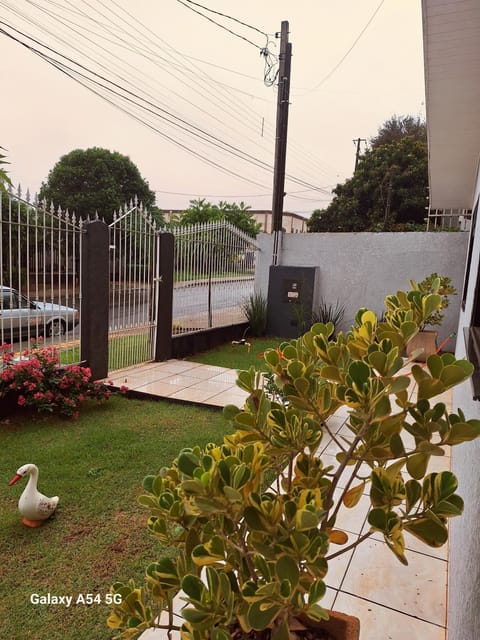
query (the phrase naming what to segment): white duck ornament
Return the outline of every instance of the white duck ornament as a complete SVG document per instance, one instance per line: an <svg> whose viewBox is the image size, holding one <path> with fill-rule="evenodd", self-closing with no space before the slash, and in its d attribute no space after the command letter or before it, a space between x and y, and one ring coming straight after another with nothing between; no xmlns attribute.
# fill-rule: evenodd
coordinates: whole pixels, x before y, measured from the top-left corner
<svg viewBox="0 0 480 640"><path fill-rule="evenodd" d="M25 464L18 469L15 475L9 483L9 487L28 474L29 478L25 488L19 499L18 507L20 512L23 517L23 524L30 527L38 527L53 514L57 506L59 500L58 496L49 498L42 494L37 489L37 484L39 472L38 467L34 464Z"/></svg>

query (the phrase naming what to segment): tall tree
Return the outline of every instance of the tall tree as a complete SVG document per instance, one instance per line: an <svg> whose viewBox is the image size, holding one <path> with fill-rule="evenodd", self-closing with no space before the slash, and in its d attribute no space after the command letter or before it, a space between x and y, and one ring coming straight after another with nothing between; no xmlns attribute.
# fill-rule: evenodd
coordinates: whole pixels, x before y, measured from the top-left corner
<svg viewBox="0 0 480 640"><path fill-rule="evenodd" d="M335 197L326 209L314 211L307 223L309 232L338 231L386 231L412 229L424 224L428 180L427 167L427 149L425 124L409 118L398 119L394 117L380 128L378 135L371 139L371 147L360 157L357 169L353 177L334 188Z"/></svg>
<svg viewBox="0 0 480 640"><path fill-rule="evenodd" d="M406 137L411 137L422 142L426 142L426 126L424 121L419 117L415 117L410 115L404 116L394 115L381 126L377 134L370 139L370 148L373 149L384 144L389 144L393 142L398 141Z"/></svg>
<svg viewBox="0 0 480 640"><path fill-rule="evenodd" d="M127 156L101 148L94 147L85 150L77 149L61 157L50 172L46 181L42 184L39 195L41 199L46 199L48 203L52 202L63 209L67 208L82 217L98 215L107 222L112 222L113 214L136 197L155 217L160 223L164 220L159 210L154 206L155 194L149 187L148 182L143 179L137 167Z"/></svg>
<svg viewBox="0 0 480 640"><path fill-rule="evenodd" d="M218 205L208 202L203 198L190 201L190 207L186 209L176 221L179 224L186 225L218 220L222 219L226 220L252 237L256 237L261 229L261 224L256 222L255 218L249 211L250 207L243 202L238 203L229 203L225 201L220 201Z"/></svg>

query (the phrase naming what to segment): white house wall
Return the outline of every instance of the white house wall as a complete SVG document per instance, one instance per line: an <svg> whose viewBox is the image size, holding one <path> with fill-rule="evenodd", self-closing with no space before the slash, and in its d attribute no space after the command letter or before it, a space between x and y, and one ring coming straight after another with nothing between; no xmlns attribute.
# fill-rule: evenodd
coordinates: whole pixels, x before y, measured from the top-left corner
<svg viewBox="0 0 480 640"><path fill-rule="evenodd" d="M319 297L329 304L334 304L337 300L346 307L342 329L347 329L352 324L355 313L360 307L368 307L381 315L385 296L400 289L408 289L410 279L420 281L434 271L450 277L459 294L451 299L439 337L441 341L457 329L463 274L468 242L468 233L458 232L406 232L402 233L335 233L283 234L280 264L294 266L318 266L320 270ZM255 286L256 290L267 294L269 265L271 264L273 235L261 234L257 238L261 248L259 252ZM455 343L452 339L445 348L453 352Z"/></svg>
<svg viewBox="0 0 480 640"><path fill-rule="evenodd" d="M452 448L452 469L459 481L459 493L465 501L465 508L461 518L453 519L450 525L450 545L448 622L449 640L463 640L480 637L480 538L478 531L480 520L480 480L479 476L480 456L480 443L477 439L474 443L470 443ZM470 325L477 277L480 267L480 229L477 219L476 232L473 246L465 310L460 313L456 354L458 358L466 357L466 346L462 331ZM467 418L480 418L480 402L472 400L472 390L470 381L454 389L454 407L461 407ZM477 180L474 202L478 202L480 195L480 182Z"/></svg>

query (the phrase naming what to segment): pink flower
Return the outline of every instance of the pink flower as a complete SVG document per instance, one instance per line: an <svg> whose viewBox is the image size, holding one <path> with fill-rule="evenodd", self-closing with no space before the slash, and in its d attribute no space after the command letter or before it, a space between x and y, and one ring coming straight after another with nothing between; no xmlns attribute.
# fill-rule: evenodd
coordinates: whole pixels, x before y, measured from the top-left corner
<svg viewBox="0 0 480 640"><path fill-rule="evenodd" d="M19 395L17 402L18 405L20 406L24 406L26 404L26 400L24 396L23 395Z"/></svg>

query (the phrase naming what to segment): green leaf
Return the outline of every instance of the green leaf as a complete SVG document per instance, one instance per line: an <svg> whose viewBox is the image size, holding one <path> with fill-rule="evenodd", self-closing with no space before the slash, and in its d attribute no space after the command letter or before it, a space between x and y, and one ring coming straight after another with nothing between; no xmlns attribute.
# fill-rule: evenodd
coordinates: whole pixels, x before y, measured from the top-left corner
<svg viewBox="0 0 480 640"><path fill-rule="evenodd" d="M454 423L443 442L452 445L458 444L475 439L480 435L480 425L479 421L469 421L469 423L461 422Z"/></svg>
<svg viewBox="0 0 480 640"><path fill-rule="evenodd" d="M244 514L246 522L249 528L258 531L265 531L265 523L258 510L250 506L245 508Z"/></svg>
<svg viewBox="0 0 480 640"><path fill-rule="evenodd" d="M408 514L411 510L420 499L422 492L422 488L420 483L416 480L409 480L405 483L406 491L406 510Z"/></svg>
<svg viewBox="0 0 480 640"><path fill-rule="evenodd" d="M197 456L192 452L188 451L184 451L179 454L178 460L178 467L181 473L190 477L193 477L194 472L196 468L200 467L200 462Z"/></svg>
<svg viewBox="0 0 480 640"><path fill-rule="evenodd" d="M437 379L426 378L421 380L418 383L418 398L419 400L431 398L444 392L445 391L445 387L442 381Z"/></svg>
<svg viewBox="0 0 480 640"><path fill-rule="evenodd" d="M305 365L301 361L297 360L292 360L294 361L289 362L287 368L287 374L294 380L303 377L305 370Z"/></svg>
<svg viewBox="0 0 480 640"><path fill-rule="evenodd" d="M143 495L141 495L137 497L137 502L141 505L147 508L154 509L158 509L159 504L157 499L155 497L151 496Z"/></svg>
<svg viewBox="0 0 480 640"><path fill-rule="evenodd" d="M422 300L422 314L424 319L426 320L437 310L441 308L442 302L442 297L438 294L432 294L425 296Z"/></svg>
<svg viewBox="0 0 480 640"><path fill-rule="evenodd" d="M446 470L435 474L431 474L431 478L433 479L434 499L435 503L454 494L458 486L458 481L454 473Z"/></svg>
<svg viewBox="0 0 480 640"><path fill-rule="evenodd" d="M182 581L182 588L186 595L193 600L199 602L202 600L202 596L205 591L205 587L200 579L196 575L187 574Z"/></svg>
<svg viewBox="0 0 480 640"><path fill-rule="evenodd" d="M433 354L427 357L427 366L433 378L440 378L441 373L443 368L443 362L440 356L436 354Z"/></svg>
<svg viewBox="0 0 480 640"><path fill-rule="evenodd" d="M266 602L261 600L251 604L248 609L247 614L247 620L249 625L256 630L262 630L270 627L275 619L282 610L283 606L281 604Z"/></svg>
<svg viewBox="0 0 480 640"><path fill-rule="evenodd" d="M278 577L280 581L288 580L295 588L297 584L300 576L298 565L294 558L290 556L286 555L281 555L278 559L275 566L275 570Z"/></svg>
<svg viewBox="0 0 480 640"><path fill-rule="evenodd" d="M408 472L414 479L418 480L424 477L427 470L428 464L430 458L430 454L417 453L409 456L406 463L406 467Z"/></svg>
<svg viewBox="0 0 480 640"><path fill-rule="evenodd" d="M387 514L383 509L379 508L375 508L369 511L368 517L368 521L371 526L375 529L384 532L387 530Z"/></svg>
<svg viewBox="0 0 480 640"><path fill-rule="evenodd" d="M348 372L353 381L358 387L362 387L366 382L367 384L370 374L370 370L369 366L365 363L361 361L353 361L349 367Z"/></svg>
<svg viewBox="0 0 480 640"><path fill-rule="evenodd" d="M387 358L386 354L380 351L376 351L369 354L368 359L370 363L377 371L381 375L386 375L386 370Z"/></svg>
<svg viewBox="0 0 480 640"><path fill-rule="evenodd" d="M313 512L306 509L299 509L296 514L296 530L301 532L302 531L307 531L314 528L318 527L319 521L318 516Z"/></svg>
<svg viewBox="0 0 480 640"><path fill-rule="evenodd" d="M410 340L418 331L418 327L416 323L412 321L407 321L402 323L400 327L400 331L402 335L406 342Z"/></svg>
<svg viewBox="0 0 480 640"><path fill-rule="evenodd" d="M198 566L207 566L223 562L225 558L225 549L223 541L219 536L213 536L207 543L196 546L192 552L192 559Z"/></svg>
<svg viewBox="0 0 480 640"><path fill-rule="evenodd" d="M441 518L443 517L447 518L461 515L463 513L464 505L463 499L459 495L455 494L449 497L448 499L438 502L433 509L434 513Z"/></svg>
<svg viewBox="0 0 480 640"><path fill-rule="evenodd" d="M342 381L340 373L339 368L335 366L325 366L320 369L320 376L324 379L329 381L341 383Z"/></svg>
<svg viewBox="0 0 480 640"><path fill-rule="evenodd" d="M325 596L326 590L326 585L323 580L318 579L310 585L308 599L308 603L309 607L315 604Z"/></svg>
<svg viewBox="0 0 480 640"><path fill-rule="evenodd" d="M471 376L473 372L474 368L472 364L468 363L469 366L459 366L456 364L449 365L443 368L440 378L446 388L450 388L462 382Z"/></svg>
<svg viewBox="0 0 480 640"><path fill-rule="evenodd" d="M422 517L416 520L404 524L404 529L428 545L436 548L442 546L448 540L448 534L446 526L437 518L432 515L429 517Z"/></svg>
<svg viewBox="0 0 480 640"><path fill-rule="evenodd" d="M223 410L223 414L224 418L228 421L233 421L237 415L238 414L239 414L241 410L236 406L232 404L229 404L225 406Z"/></svg>
<svg viewBox="0 0 480 640"><path fill-rule="evenodd" d="M310 385L309 381L306 378L302 377L301 378L297 378L294 382L294 386L296 390L299 394L304 396L307 395Z"/></svg>
<svg viewBox="0 0 480 640"><path fill-rule="evenodd" d="M317 604L313 604L307 608L306 613L309 619L316 621L328 620L329 618L328 612L323 608Z"/></svg>

